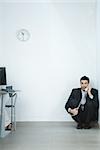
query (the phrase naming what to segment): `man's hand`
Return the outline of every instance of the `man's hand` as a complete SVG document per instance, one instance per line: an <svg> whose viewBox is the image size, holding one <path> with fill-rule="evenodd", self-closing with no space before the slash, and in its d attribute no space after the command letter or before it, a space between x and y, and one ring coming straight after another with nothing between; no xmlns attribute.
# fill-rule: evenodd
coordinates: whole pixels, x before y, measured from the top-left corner
<svg viewBox="0 0 100 150"><path fill-rule="evenodd" d="M93 98L93 96L91 92L91 87L92 86L88 85L87 90L87 92L90 98Z"/></svg>
<svg viewBox="0 0 100 150"><path fill-rule="evenodd" d="M74 109L69 108L68 112L69 110L69 114L70 112L72 116L74 116L78 114L78 108L74 108Z"/></svg>

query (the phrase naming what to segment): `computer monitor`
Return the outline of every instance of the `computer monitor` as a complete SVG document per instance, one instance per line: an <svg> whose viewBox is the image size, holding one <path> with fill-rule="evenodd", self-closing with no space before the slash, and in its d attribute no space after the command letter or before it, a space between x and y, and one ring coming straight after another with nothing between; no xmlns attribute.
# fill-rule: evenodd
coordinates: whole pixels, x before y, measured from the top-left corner
<svg viewBox="0 0 100 150"><path fill-rule="evenodd" d="M6 75L6 68L4 67L0 67L0 85L6 85L7 84Z"/></svg>

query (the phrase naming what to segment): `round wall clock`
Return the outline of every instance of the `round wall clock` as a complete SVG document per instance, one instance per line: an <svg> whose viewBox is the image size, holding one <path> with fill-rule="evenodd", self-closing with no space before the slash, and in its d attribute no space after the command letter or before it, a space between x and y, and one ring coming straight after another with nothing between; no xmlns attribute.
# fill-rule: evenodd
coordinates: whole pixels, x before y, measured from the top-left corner
<svg viewBox="0 0 100 150"><path fill-rule="evenodd" d="M30 34L28 30L26 29L22 29L18 30L16 35L18 40L23 41L28 41L30 37Z"/></svg>

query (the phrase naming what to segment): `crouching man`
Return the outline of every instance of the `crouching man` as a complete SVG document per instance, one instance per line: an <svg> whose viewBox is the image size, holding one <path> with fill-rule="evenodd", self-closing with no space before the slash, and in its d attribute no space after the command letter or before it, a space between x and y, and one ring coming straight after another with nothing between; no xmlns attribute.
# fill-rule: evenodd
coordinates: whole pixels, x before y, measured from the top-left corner
<svg viewBox="0 0 100 150"><path fill-rule="evenodd" d="M90 129L92 127L91 124L93 122L98 122L98 115L99 105L98 94L98 90L95 89L90 87L90 82L88 77L84 76L82 78L81 76L80 83L80 88L73 89L69 97L67 102L66 103L65 108L66 110L72 117L77 123L77 129L82 129L82 128L86 129Z"/></svg>

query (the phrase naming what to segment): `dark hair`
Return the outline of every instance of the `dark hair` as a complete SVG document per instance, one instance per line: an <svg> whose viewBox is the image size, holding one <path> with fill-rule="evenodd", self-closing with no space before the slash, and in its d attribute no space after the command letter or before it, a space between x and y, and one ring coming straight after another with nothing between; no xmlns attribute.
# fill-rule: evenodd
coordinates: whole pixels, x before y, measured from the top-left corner
<svg viewBox="0 0 100 150"><path fill-rule="evenodd" d="M84 76L80 78L80 82L82 80L87 80L89 84L90 81L88 77Z"/></svg>

